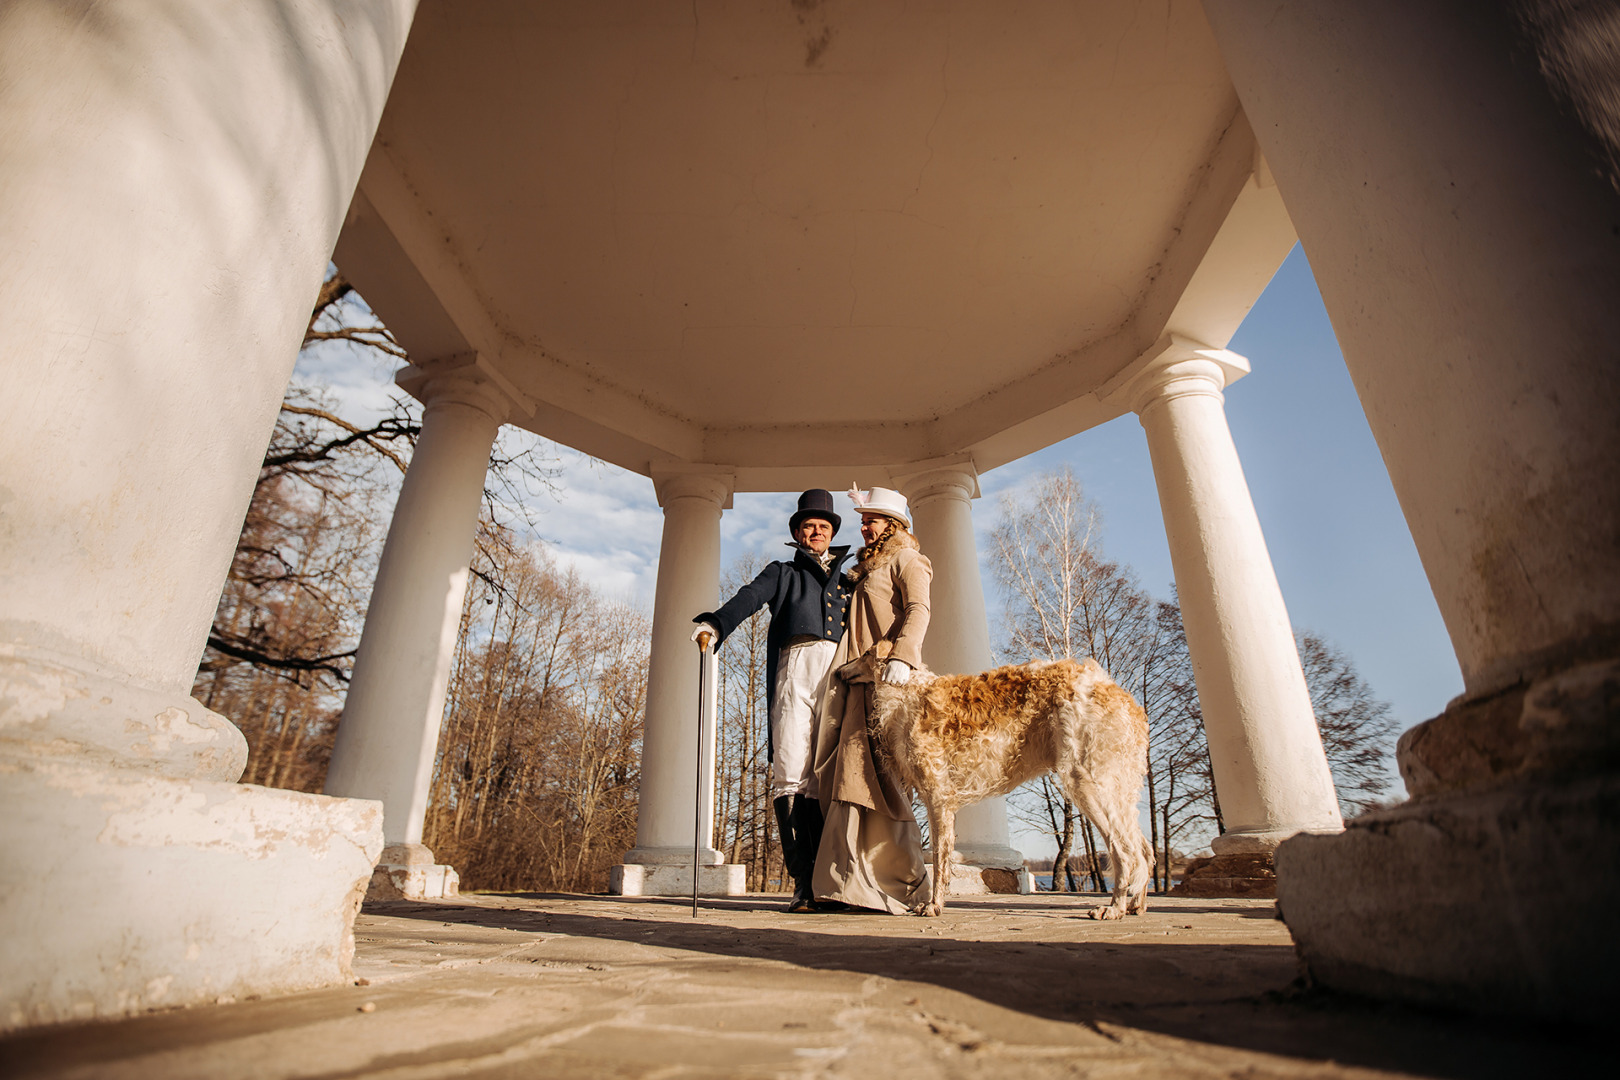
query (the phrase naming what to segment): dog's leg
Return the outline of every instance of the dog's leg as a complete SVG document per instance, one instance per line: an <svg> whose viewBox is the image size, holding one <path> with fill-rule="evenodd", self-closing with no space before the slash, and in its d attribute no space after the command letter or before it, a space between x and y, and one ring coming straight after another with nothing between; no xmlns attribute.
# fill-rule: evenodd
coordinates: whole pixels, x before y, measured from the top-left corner
<svg viewBox="0 0 1620 1080"><path fill-rule="evenodd" d="M922 908L921 913L926 916L939 916L945 909L950 889L952 860L954 849L954 810L944 806L936 806L931 802L929 806L930 827L933 850L933 865L934 875L932 895L929 903Z"/></svg>
<svg viewBox="0 0 1620 1080"><path fill-rule="evenodd" d="M1109 819L1108 840L1115 873L1115 879L1110 908L1116 908L1123 903L1124 914L1142 914L1146 909L1146 896L1152 861L1151 848L1141 831L1136 812L1136 805L1140 792L1140 784L1126 784L1122 782L1115 787L1111 803L1103 810Z"/></svg>
<svg viewBox="0 0 1620 1080"><path fill-rule="evenodd" d="M1109 903L1090 911L1091 918L1102 920L1120 919L1126 914L1125 884L1135 872L1136 850L1132 845L1132 857L1128 863L1124 862L1118 838L1120 834L1118 823L1094 781L1083 776L1077 768L1061 776L1065 790L1071 800L1102 835L1109 855L1114 882Z"/></svg>
<svg viewBox="0 0 1620 1080"><path fill-rule="evenodd" d="M1145 836L1140 835L1139 826L1137 838L1142 855L1139 871L1132 890L1132 898L1127 905L1127 914L1144 914L1147 908L1146 900L1153 863L1156 855L1150 843Z"/></svg>

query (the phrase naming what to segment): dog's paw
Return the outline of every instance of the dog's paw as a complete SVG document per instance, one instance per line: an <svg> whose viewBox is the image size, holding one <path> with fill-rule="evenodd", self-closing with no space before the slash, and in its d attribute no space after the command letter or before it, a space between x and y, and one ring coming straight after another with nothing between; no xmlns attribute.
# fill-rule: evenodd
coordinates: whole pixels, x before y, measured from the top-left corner
<svg viewBox="0 0 1620 1080"><path fill-rule="evenodd" d="M916 914L923 917L938 917L942 912L942 905L936 902L929 902L916 909Z"/></svg>
<svg viewBox="0 0 1620 1080"><path fill-rule="evenodd" d="M1123 909L1119 907L1110 905L1092 909L1089 914L1092 919L1101 921L1121 919L1125 913Z"/></svg>

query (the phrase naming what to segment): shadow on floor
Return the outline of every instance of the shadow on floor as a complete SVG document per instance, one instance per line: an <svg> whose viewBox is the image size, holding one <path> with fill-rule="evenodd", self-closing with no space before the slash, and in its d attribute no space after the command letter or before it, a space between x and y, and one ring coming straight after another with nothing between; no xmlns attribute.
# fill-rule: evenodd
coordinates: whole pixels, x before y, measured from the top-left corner
<svg viewBox="0 0 1620 1080"><path fill-rule="evenodd" d="M918 932L921 920L894 920L904 933L876 936L873 924L892 917L873 913L783 917L782 927L748 927L705 922L704 913L781 911L779 901L757 898L703 899L697 919L671 922L667 908L690 908L690 901L670 898L613 898L623 915L397 902L366 909L392 917L647 944L733 958L775 960L815 969L840 970L933 984L1030 1015L1093 1027L1112 1024L1247 1050L1460 1080L1507 1080L1571 1070L1576 1075L1606 1073L1613 1060L1594 1032L1513 1017L1480 1018L1297 988L1292 948L1279 945L1038 940L964 941L976 914L1075 915L1084 909L1071 898L1044 904L1024 902L1000 912L980 902L937 937ZM1271 919L1269 906L1243 911L1214 905L1177 908L1178 914L1213 913ZM577 901L601 898L539 893L508 895L506 901ZM656 920L637 916L645 905L663 909ZM814 920L816 932L794 929L800 919ZM852 927L850 936L826 932L842 924Z"/></svg>

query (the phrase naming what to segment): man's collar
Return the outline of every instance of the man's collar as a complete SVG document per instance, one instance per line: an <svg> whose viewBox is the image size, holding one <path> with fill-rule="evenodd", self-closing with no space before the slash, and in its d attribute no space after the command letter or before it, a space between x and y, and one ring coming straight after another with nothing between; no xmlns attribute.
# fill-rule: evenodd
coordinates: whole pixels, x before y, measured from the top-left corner
<svg viewBox="0 0 1620 1080"><path fill-rule="evenodd" d="M815 565L824 571L828 571L846 556L851 549L848 545L841 545L829 546L826 552L825 560L807 547L795 541L788 541L784 545L794 548L798 555L802 555Z"/></svg>

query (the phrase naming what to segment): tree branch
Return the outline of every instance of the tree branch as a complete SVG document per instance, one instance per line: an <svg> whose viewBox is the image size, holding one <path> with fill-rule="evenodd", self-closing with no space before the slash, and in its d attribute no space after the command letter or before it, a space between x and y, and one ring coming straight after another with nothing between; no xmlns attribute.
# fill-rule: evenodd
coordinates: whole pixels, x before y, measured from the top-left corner
<svg viewBox="0 0 1620 1080"><path fill-rule="evenodd" d="M207 639L207 646L224 655L269 670L309 672L327 672L346 684L349 679L348 673L333 662L353 657L358 649L312 658L289 656L274 656L237 642L229 641L212 632Z"/></svg>

